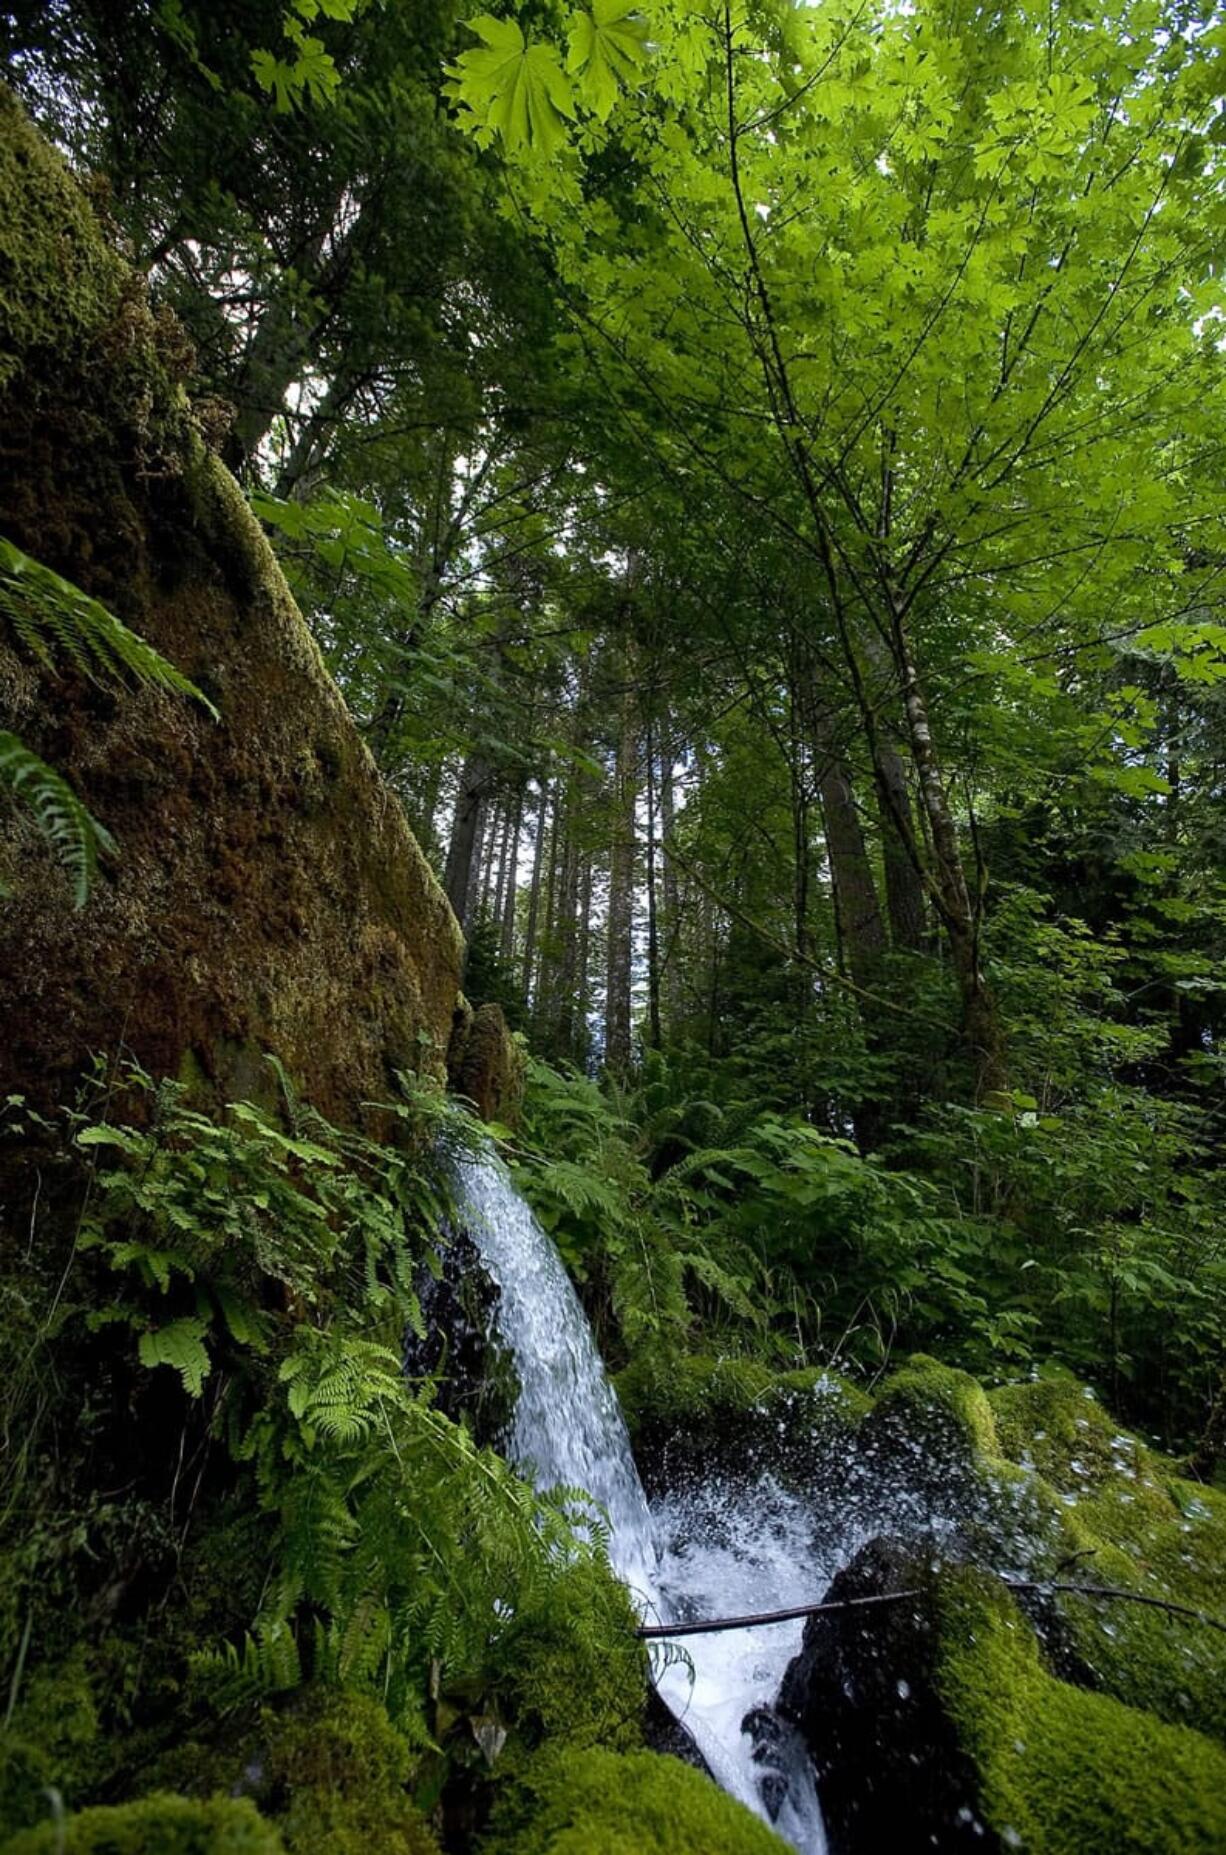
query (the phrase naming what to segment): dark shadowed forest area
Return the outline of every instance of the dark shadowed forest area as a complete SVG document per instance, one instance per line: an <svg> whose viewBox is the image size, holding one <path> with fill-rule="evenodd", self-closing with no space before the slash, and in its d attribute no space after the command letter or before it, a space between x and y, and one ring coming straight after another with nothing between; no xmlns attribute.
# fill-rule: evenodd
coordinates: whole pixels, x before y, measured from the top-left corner
<svg viewBox="0 0 1226 1855"><path fill-rule="evenodd" d="M1216 0L494 0L478 15L449 0L7 0L0 32L0 1855L1118 1855L1221 1855L1226 1833L1226 22Z"/></svg>

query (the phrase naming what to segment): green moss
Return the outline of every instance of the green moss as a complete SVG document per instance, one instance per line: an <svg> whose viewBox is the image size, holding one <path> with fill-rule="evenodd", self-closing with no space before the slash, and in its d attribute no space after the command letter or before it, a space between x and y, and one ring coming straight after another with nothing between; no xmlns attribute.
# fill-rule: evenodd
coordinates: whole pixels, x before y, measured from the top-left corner
<svg viewBox="0 0 1226 1855"><path fill-rule="evenodd" d="M49 1822L15 1836L4 1846L3 1855L282 1855L283 1846L277 1831L262 1819L250 1800L217 1798L202 1802L162 1793L125 1805L85 1810L61 1823Z"/></svg>
<svg viewBox="0 0 1226 1855"><path fill-rule="evenodd" d="M1000 1453L991 1404L979 1382L964 1372L917 1353L888 1379L865 1426L865 1445L899 1444L912 1452L921 1452L937 1470L954 1465L967 1465Z"/></svg>
<svg viewBox="0 0 1226 1855"><path fill-rule="evenodd" d="M0 388L21 371L26 356L39 351L54 351L60 361L82 347L115 315L123 293L125 266L103 243L90 202L62 159L32 127L9 90L0 85L0 194L6 205L0 220Z"/></svg>
<svg viewBox="0 0 1226 1855"><path fill-rule="evenodd" d="M405 1789L413 1774L414 1760L406 1739L394 1729L384 1709L374 1700L356 1694L317 1692L310 1693L288 1714L263 1716L267 1747L265 1776L271 1788L272 1809L291 1852L313 1855L437 1855L437 1842Z"/></svg>
<svg viewBox="0 0 1226 1855"><path fill-rule="evenodd" d="M674 1759L645 1751L624 1755L594 1749L580 1753L553 1749L539 1755L499 1804L483 1848L487 1855L783 1855L786 1846L769 1828L697 1770Z"/></svg>
<svg viewBox="0 0 1226 1855"><path fill-rule="evenodd" d="M935 1683L964 1749L980 1776L980 1815L1007 1846L1032 1855L1080 1855L1100 1850L1117 1855L1210 1855L1226 1846L1226 1755L1208 1739L1182 1727L1162 1724L1104 1694L1074 1687L1045 1672L1032 1630L1001 1585L986 1574L963 1569L940 1580L941 1643Z"/></svg>
<svg viewBox="0 0 1226 1855"><path fill-rule="evenodd" d="M1071 1378L1055 1377L995 1391L991 1397L1002 1447L1016 1460L1034 1466L1060 1505L1076 1567L1066 1578L1120 1586L1220 1615L1226 1583L1226 1496L1179 1479L1173 1465L1119 1428L1087 1389ZM1121 1601L1108 1604L1064 1594L1058 1601L1067 1641L1089 1681L1120 1700L1226 1740L1226 1636L1159 1611Z"/></svg>
<svg viewBox="0 0 1226 1855"><path fill-rule="evenodd" d="M751 1429L764 1435L777 1432L781 1422L788 1438L803 1443L808 1450L850 1435L871 1408L871 1400L851 1383L822 1367L777 1373L754 1359L702 1356L664 1357L644 1354L616 1378L616 1388L633 1439L666 1432L712 1441L737 1439Z"/></svg>
<svg viewBox="0 0 1226 1855"><path fill-rule="evenodd" d="M48 1789L55 1789L69 1800L83 1794L109 1762L107 1748L101 1743L94 1693L82 1647L57 1666L35 1670L26 1681L12 1719L0 1738L0 1836L35 1823L46 1814Z"/></svg>
<svg viewBox="0 0 1226 1855"><path fill-rule="evenodd" d="M493 1675L500 1703L524 1742L532 1747L549 1738L576 1747L603 1746L625 1751L641 1744L643 1712L647 1694L647 1660L643 1645L632 1634L638 1620L624 1585L600 1562L581 1560L550 1586L546 1608L528 1615L505 1637Z"/></svg>

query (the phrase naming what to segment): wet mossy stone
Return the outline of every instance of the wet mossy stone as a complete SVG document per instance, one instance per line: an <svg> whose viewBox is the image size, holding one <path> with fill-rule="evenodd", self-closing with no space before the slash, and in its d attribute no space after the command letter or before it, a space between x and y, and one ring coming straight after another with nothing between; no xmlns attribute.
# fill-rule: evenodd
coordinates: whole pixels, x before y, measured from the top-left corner
<svg viewBox="0 0 1226 1855"><path fill-rule="evenodd" d="M266 1748L263 1776L269 1790L264 1808L274 1817L292 1855L438 1855L438 1842L405 1788L413 1777L415 1761L405 1737L395 1729L382 1705L367 1695L312 1690L285 1714L265 1713L262 1724Z"/></svg>
<svg viewBox="0 0 1226 1855"><path fill-rule="evenodd" d="M1044 1668L1035 1634L1004 1587L988 1574L962 1567L939 1582L939 1647L935 1683L962 1750L978 1771L980 1815L1004 1847L1024 1855L1082 1855L1099 1849L1117 1855L1217 1855L1226 1847L1226 1753L1213 1741L1189 1728L1160 1722L1150 1713L1057 1679Z"/></svg>
<svg viewBox="0 0 1226 1855"><path fill-rule="evenodd" d="M1117 1855L1213 1855L1226 1846L1226 1757L1213 1740L1056 1677L1044 1663L1038 1636L1003 1583L985 1570L945 1564L895 1542L875 1541L835 1581L830 1597L891 1596L899 1601L812 1618L783 1687L783 1709L799 1724L813 1752L834 1855L920 1855L920 1851L1007 1850L1026 1855Z"/></svg>
<svg viewBox="0 0 1226 1855"><path fill-rule="evenodd" d="M94 1051L122 1048L155 1077L187 1075L203 1107L249 1094L265 1052L276 1056L310 1104L338 1125L386 1136L398 1071L442 1077L464 946L449 904L345 707L250 506L209 446L183 387L193 363L183 328L149 301L143 279L115 253L78 180L0 87L0 428L0 533L108 607L209 694L221 717L146 687L111 694L38 659L0 626L0 722L63 774L117 843L84 910L74 909L69 880L16 812L0 817L0 867L10 879L0 931L0 1095L19 1094L48 1113L73 1096Z"/></svg>
<svg viewBox="0 0 1226 1855"><path fill-rule="evenodd" d="M915 1355L886 1381L862 1430L860 1440L865 1454L876 1458L881 1468L899 1472L911 1483L941 1482L950 1491L969 1482L984 1461L998 1454L998 1443L991 1405L980 1383L968 1374L923 1355Z"/></svg>
<svg viewBox="0 0 1226 1855"><path fill-rule="evenodd" d="M990 1395L1001 1447L1046 1495L1059 1521L1063 1579L1125 1588L1226 1620L1226 1495L1180 1477L1176 1466L1117 1425L1090 1390L1071 1377L1059 1376L1001 1388ZM1065 1592L1054 1599L1062 1649L1079 1680L1168 1722L1192 1726L1226 1743L1226 1634L1151 1607L1124 1602L1095 1602ZM1054 1573L1053 1553L1043 1569Z"/></svg>
<svg viewBox="0 0 1226 1855"><path fill-rule="evenodd" d="M673 1492L695 1477L706 1479L716 1473L748 1477L767 1470L809 1486L825 1460L841 1453L872 1406L869 1398L847 1380L823 1367L777 1373L754 1359L698 1355L665 1357L646 1353L614 1379L639 1467L650 1493Z"/></svg>
<svg viewBox="0 0 1226 1855"><path fill-rule="evenodd" d="M576 1753L555 1748L539 1754L499 1802L481 1855L785 1855L787 1845L765 1824L698 1771L672 1757L646 1752L619 1754L598 1749Z"/></svg>
<svg viewBox="0 0 1226 1855"><path fill-rule="evenodd" d="M0 223L0 388L19 372L28 357L51 351L58 356L81 350L116 311L123 293L124 265L99 239L96 218L80 183L28 121L9 88L0 85L0 193L6 204Z"/></svg>
<svg viewBox="0 0 1226 1855"><path fill-rule="evenodd" d="M836 1578L827 1596L834 1603L871 1597L897 1600L813 1616L806 1624L801 1650L788 1667L779 1697L779 1712L801 1730L813 1758L824 1815L834 1855L889 1851L891 1855L917 1855L935 1846L952 1854L983 1845L973 1806L977 1788L975 1773L933 1686L939 1624L935 1596L935 1557L894 1539L871 1540Z"/></svg>
<svg viewBox="0 0 1226 1855"><path fill-rule="evenodd" d="M4 1845L2 1855L284 1855L284 1845L275 1828L263 1819L249 1799L214 1798L203 1802L165 1793L118 1806L95 1808L21 1832Z"/></svg>

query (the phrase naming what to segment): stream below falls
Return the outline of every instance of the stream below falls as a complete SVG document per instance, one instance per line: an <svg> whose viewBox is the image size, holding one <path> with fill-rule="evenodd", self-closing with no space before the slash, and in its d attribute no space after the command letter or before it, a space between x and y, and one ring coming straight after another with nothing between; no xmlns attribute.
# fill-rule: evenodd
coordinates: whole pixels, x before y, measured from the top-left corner
<svg viewBox="0 0 1226 1855"><path fill-rule="evenodd" d="M512 1355L521 1388L504 1450L542 1488L585 1488L609 1516L611 1561L636 1598L645 1620L676 1622L785 1607L819 1599L838 1566L821 1564L806 1506L767 1475L734 1486L715 1479L650 1505L642 1487L615 1392L607 1379L583 1310L557 1251L493 1152L460 1155L454 1162L462 1222L500 1292L494 1319L498 1337ZM801 1855L825 1855L826 1841L811 1762L799 1735L771 1712L787 1665L800 1648L803 1621L687 1638L687 1660L657 1657L656 1683L663 1701L687 1729L718 1783L772 1826Z"/></svg>

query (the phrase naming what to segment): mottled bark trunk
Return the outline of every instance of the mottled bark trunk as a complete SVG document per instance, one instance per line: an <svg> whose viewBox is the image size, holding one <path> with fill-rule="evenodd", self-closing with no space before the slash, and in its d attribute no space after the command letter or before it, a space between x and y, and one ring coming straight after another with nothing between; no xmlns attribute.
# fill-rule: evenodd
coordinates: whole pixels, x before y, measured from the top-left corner
<svg viewBox="0 0 1226 1855"><path fill-rule="evenodd" d="M515 933L518 889L520 840L522 832L524 797L524 789L521 785L516 793L510 816L510 835L501 912L500 955L509 968L514 956Z"/></svg>
<svg viewBox="0 0 1226 1855"><path fill-rule="evenodd" d="M576 985L577 1011L576 1060L585 1061L589 1052L589 1038L588 1023L591 1006L590 966L591 960L593 886L594 878L592 854L588 853L583 856L579 909L578 932L579 942L577 979Z"/></svg>
<svg viewBox="0 0 1226 1855"><path fill-rule="evenodd" d="M892 746L883 743L878 750L876 776L882 839L886 902L892 943L896 950L917 951L924 946L927 921L923 884L919 868L910 795L902 758Z"/></svg>
<svg viewBox="0 0 1226 1855"><path fill-rule="evenodd" d="M467 757L462 768L445 869L444 884L445 891L462 929L467 930L470 924L470 897L477 858L478 838L484 799L491 773L489 762L478 752Z"/></svg>
<svg viewBox="0 0 1226 1855"><path fill-rule="evenodd" d="M927 708L904 617L895 601L892 620L904 708L923 812L928 826L933 858L933 890L939 903L962 1003L963 1033L975 1067L978 1096L1000 1094L1008 1087L1003 1034L994 997L979 962L978 918L965 877L955 823L934 744Z"/></svg>
<svg viewBox="0 0 1226 1855"><path fill-rule="evenodd" d="M658 1051L662 1045L660 948L657 895L657 769L655 761L655 730L649 722L647 734L646 776L647 784L647 928L648 1002L648 1041L651 1048Z"/></svg>
<svg viewBox="0 0 1226 1855"><path fill-rule="evenodd" d="M661 924L664 942L661 977L663 1015L672 1035L677 1029L682 1011L680 948L681 908L677 869L667 848L675 827L675 770L676 744L667 731L662 743L660 788L662 920Z"/></svg>

